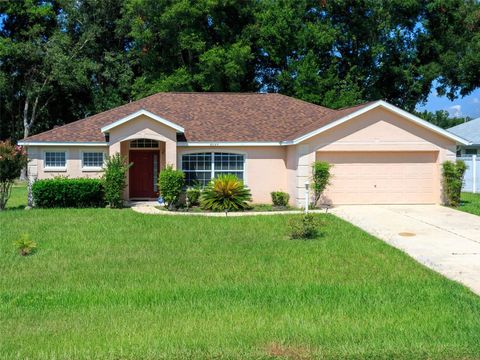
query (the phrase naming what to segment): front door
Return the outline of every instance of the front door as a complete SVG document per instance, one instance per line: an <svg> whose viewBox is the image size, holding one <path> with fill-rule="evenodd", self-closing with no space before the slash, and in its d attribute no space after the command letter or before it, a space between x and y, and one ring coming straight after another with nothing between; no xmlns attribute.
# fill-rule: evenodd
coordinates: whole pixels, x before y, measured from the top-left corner
<svg viewBox="0 0 480 360"><path fill-rule="evenodd" d="M154 198L158 197L157 183L159 167L159 154L158 150L131 150L129 153L130 162L133 163L129 171L129 188L130 198Z"/></svg>

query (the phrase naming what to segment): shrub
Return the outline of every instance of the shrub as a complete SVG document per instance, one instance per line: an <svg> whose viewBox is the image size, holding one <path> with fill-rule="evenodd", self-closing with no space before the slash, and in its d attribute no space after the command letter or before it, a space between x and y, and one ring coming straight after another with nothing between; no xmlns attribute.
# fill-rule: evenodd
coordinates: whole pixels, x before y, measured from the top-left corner
<svg viewBox="0 0 480 360"><path fill-rule="evenodd" d="M324 191L329 184L331 176L330 172L332 165L327 162L317 161L312 165L312 184L311 186L314 192L314 200L313 205L316 207L321 196Z"/></svg>
<svg viewBox="0 0 480 360"><path fill-rule="evenodd" d="M37 247L37 244L33 241L30 238L28 234L22 234L20 238L14 242L14 245L16 249L22 256L26 256L34 253Z"/></svg>
<svg viewBox="0 0 480 360"><path fill-rule="evenodd" d="M461 191L463 183L463 179L466 168L464 161L458 159L455 163L451 161L447 161L442 164L443 181L446 204L453 207L457 207L460 205Z"/></svg>
<svg viewBox="0 0 480 360"><path fill-rule="evenodd" d="M290 197L288 193L283 192L279 191L274 191L276 192L271 192L271 196L273 205L276 206L280 206L284 207L288 205L289 199Z"/></svg>
<svg viewBox="0 0 480 360"><path fill-rule="evenodd" d="M200 201L201 206L203 209L215 211L239 211L249 208L248 201L251 201L251 194L249 189L244 186L243 182L238 179L235 175L229 174L223 174L212 180L204 190L201 196Z"/></svg>
<svg viewBox="0 0 480 360"><path fill-rule="evenodd" d="M177 170L173 169L172 165L168 165L165 169L160 172L158 184L159 188L159 192L163 199L168 209L173 209L179 198L185 183L184 174L181 170Z"/></svg>
<svg viewBox="0 0 480 360"><path fill-rule="evenodd" d="M14 181L20 176L21 170L28 164L27 156L23 148L19 146L15 146L8 140L4 142L0 142L0 211L5 209L7 201L10 197L12 188Z"/></svg>
<svg viewBox="0 0 480 360"><path fill-rule="evenodd" d="M291 239L308 239L315 238L318 234L318 229L321 224L319 217L312 214L304 214L302 215L294 216L290 218L288 222L289 230L289 234Z"/></svg>
<svg viewBox="0 0 480 360"><path fill-rule="evenodd" d="M101 180L97 179L89 179L85 178L71 179L63 177L58 177L53 179L37 180L32 186L32 190L35 206L46 208L65 207L75 207L79 208L90 207L101 207L105 205L104 192Z"/></svg>
<svg viewBox="0 0 480 360"><path fill-rule="evenodd" d="M126 158L122 156L118 153L106 158L104 173L102 177L102 181L105 193L105 199L108 205L112 208L123 208L123 195L126 185L126 179L127 173L132 164L128 162Z"/></svg>
<svg viewBox="0 0 480 360"><path fill-rule="evenodd" d="M188 187L186 191L186 197L189 206L195 206L199 205L200 195L201 197L201 191L200 187L196 186L192 186L194 187Z"/></svg>

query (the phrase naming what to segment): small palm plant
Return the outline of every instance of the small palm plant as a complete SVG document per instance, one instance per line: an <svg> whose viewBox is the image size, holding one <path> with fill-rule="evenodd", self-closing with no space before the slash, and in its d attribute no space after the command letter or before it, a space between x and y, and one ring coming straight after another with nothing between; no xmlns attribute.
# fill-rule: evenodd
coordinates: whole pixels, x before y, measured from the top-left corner
<svg viewBox="0 0 480 360"><path fill-rule="evenodd" d="M34 241L31 240L29 235L27 234L22 234L20 238L14 242L14 245L18 252L23 256L27 256L32 254L36 251L37 245Z"/></svg>
<svg viewBox="0 0 480 360"><path fill-rule="evenodd" d="M219 176L211 181L202 193L200 200L201 206L204 210L221 211L239 211L247 209L249 207L248 202L251 201L251 194L249 189L244 186L243 182L234 175L230 174L225 174Z"/></svg>

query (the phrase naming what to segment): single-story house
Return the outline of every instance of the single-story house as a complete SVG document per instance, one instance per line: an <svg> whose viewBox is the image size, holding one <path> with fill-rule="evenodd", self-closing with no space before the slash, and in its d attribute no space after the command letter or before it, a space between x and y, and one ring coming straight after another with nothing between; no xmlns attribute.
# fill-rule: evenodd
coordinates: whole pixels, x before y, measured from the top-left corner
<svg viewBox="0 0 480 360"><path fill-rule="evenodd" d="M270 203L270 191L284 191L289 193L291 204L301 206L305 203L305 183L311 179L311 164L317 160L333 163L333 177L323 201L336 204L425 204L442 202L441 179L441 162L455 159L456 145L468 145L468 141L419 118L384 101L377 101L338 110L330 109L279 94L245 93L159 93L24 139L18 144L26 146L30 160L28 168L29 175L41 179L62 175L70 177L101 177L103 161L108 154L121 153L133 163L129 173L125 199L155 198L158 194L157 181L159 172L168 164L184 170L188 185L197 182L205 184L218 174L234 173L251 189L254 203Z"/></svg>
<svg viewBox="0 0 480 360"><path fill-rule="evenodd" d="M469 141L470 145L465 146L465 145L458 146L457 151L457 157L470 157L474 155L480 155L480 118L478 118L450 128L447 130L450 132Z"/></svg>

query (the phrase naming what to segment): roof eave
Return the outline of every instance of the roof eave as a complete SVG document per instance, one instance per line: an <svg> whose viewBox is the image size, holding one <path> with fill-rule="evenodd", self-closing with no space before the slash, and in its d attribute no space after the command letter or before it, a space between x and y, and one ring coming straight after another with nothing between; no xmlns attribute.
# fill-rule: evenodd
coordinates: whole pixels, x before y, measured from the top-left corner
<svg viewBox="0 0 480 360"><path fill-rule="evenodd" d="M33 141L25 140L27 141L20 140L22 141L18 141L18 145L23 146L93 146L109 146L109 143L105 142L68 142L46 141Z"/></svg>

